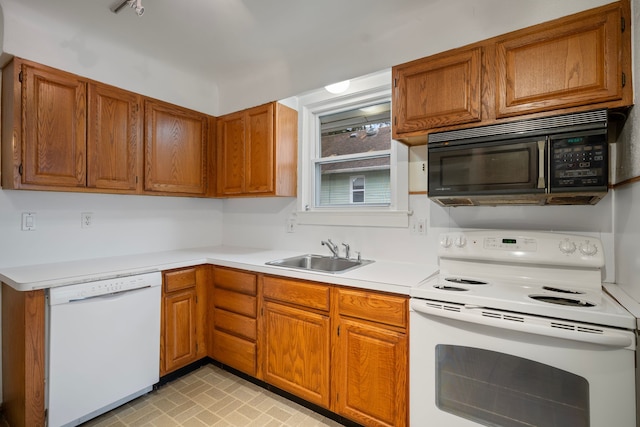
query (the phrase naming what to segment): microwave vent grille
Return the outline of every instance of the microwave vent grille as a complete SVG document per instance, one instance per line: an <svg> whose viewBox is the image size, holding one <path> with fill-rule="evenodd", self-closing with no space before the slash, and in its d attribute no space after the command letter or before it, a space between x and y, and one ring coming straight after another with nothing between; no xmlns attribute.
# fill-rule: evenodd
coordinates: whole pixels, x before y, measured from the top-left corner
<svg viewBox="0 0 640 427"><path fill-rule="evenodd" d="M517 121L506 123L443 132L433 133L428 136L428 144L466 140L477 142L484 140L495 140L511 138L515 136L520 137L543 135L579 130L607 128L607 109L591 111Z"/></svg>

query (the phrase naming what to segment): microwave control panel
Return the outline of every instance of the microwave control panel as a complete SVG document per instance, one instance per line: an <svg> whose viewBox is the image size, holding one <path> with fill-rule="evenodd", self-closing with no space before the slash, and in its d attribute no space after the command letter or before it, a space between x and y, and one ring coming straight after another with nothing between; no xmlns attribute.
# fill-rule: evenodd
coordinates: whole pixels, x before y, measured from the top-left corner
<svg viewBox="0 0 640 427"><path fill-rule="evenodd" d="M608 183L608 148L606 131L588 134L565 135L551 138L550 145L550 186L552 191L557 190L577 191L581 189L592 189L596 187L606 187Z"/></svg>

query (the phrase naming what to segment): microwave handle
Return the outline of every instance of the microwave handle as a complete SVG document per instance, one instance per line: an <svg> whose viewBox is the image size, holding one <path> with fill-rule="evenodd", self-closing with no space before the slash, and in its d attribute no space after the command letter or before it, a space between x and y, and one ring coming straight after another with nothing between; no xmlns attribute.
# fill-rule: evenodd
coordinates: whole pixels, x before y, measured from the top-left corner
<svg viewBox="0 0 640 427"><path fill-rule="evenodd" d="M545 149L546 141L537 141L538 149L538 157L539 163L538 170L539 172L537 188L546 188L545 177Z"/></svg>

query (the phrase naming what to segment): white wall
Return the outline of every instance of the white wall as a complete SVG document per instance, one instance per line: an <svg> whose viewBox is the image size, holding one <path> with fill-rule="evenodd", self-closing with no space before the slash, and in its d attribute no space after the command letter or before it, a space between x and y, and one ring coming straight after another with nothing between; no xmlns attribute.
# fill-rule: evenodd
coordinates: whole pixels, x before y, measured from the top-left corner
<svg viewBox="0 0 640 427"><path fill-rule="evenodd" d="M621 187L615 191L615 215L614 219L615 233L616 274L616 282L631 296L640 303L640 182L638 181ZM623 130L617 146L618 160L618 172L615 182L619 182L640 177L640 109L636 105L632 110ZM640 46L640 0L632 0L634 35L633 39L634 87L636 94L640 88L640 54L637 50ZM639 100L635 95L635 103Z"/></svg>

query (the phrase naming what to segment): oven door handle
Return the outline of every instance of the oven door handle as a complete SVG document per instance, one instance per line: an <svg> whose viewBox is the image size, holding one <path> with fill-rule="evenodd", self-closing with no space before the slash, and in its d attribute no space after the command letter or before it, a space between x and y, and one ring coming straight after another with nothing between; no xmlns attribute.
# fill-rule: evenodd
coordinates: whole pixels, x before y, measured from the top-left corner
<svg viewBox="0 0 640 427"><path fill-rule="evenodd" d="M537 141L538 151L538 179L537 188L546 188L545 175L545 153L546 141Z"/></svg>
<svg viewBox="0 0 640 427"><path fill-rule="evenodd" d="M549 319L490 309L481 306L456 304L416 299L411 299L411 308L416 312L428 315L447 318L477 324L527 333L600 345L613 348L628 348L635 351L635 338L631 332L575 323L568 321Z"/></svg>

